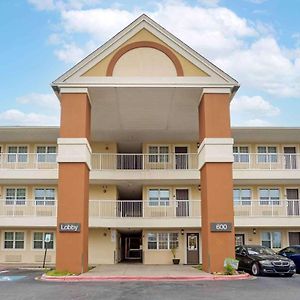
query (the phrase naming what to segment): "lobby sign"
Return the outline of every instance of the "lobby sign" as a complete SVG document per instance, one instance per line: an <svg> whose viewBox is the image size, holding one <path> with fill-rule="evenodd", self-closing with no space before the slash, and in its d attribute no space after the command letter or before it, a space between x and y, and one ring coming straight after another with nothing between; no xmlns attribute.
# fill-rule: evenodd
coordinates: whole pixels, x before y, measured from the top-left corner
<svg viewBox="0 0 300 300"><path fill-rule="evenodd" d="M232 223L226 222L219 222L215 223L210 223L210 231L213 232L231 232L232 230Z"/></svg>
<svg viewBox="0 0 300 300"><path fill-rule="evenodd" d="M81 228L81 224L79 223L60 223L59 226L59 232L72 232L79 233Z"/></svg>

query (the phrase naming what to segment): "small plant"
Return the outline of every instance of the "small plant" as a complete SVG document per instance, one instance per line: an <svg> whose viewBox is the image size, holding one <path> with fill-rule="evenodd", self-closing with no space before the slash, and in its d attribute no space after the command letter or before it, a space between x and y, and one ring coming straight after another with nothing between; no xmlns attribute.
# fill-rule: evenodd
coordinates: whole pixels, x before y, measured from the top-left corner
<svg viewBox="0 0 300 300"><path fill-rule="evenodd" d="M230 258L226 258L224 261L224 274L227 275L233 275L237 274L238 264L239 262L235 259Z"/></svg>
<svg viewBox="0 0 300 300"><path fill-rule="evenodd" d="M173 247L171 249L171 253L172 253L174 260L176 257L176 253L177 247Z"/></svg>
<svg viewBox="0 0 300 300"><path fill-rule="evenodd" d="M69 276L76 275L67 271L60 271L56 270L52 269L54 270L50 270L46 272L46 275L49 276Z"/></svg>
<svg viewBox="0 0 300 300"><path fill-rule="evenodd" d="M232 265L228 264L225 266L224 267L224 271L225 269L224 274L227 275L232 275L236 274L236 270L234 269Z"/></svg>

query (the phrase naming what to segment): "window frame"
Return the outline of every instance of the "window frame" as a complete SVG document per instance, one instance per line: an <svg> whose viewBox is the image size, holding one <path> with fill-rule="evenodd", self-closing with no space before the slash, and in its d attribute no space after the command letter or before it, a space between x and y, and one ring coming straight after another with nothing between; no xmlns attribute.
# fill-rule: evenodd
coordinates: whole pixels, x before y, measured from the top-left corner
<svg viewBox="0 0 300 300"><path fill-rule="evenodd" d="M1 247L3 251L21 251L26 250L26 232L22 230L3 230L2 233L2 238L3 244L2 242L2 247ZM5 242L7 241L5 238L5 233L13 233L13 240L7 240L13 242L13 247L11 248L6 248L5 246ZM23 248L15 248L16 242L17 241L23 241ZM23 235L23 240L16 240L16 233L22 233Z"/></svg>
<svg viewBox="0 0 300 300"><path fill-rule="evenodd" d="M256 145L256 154L257 152L256 163L259 164L277 164L279 161L278 157L279 153L278 151L280 147L278 146L280 145L272 145L264 144L266 145L260 144L258 145ZM266 148L266 152L262 152L260 153L258 149L260 147L264 147ZM275 148L276 152L275 153L269 152L269 148ZM260 157L262 157L265 156L265 159L261 160ZM273 157L277 158L274 160L274 162L272 157Z"/></svg>
<svg viewBox="0 0 300 300"><path fill-rule="evenodd" d="M162 231L156 232L158 231L152 231L147 233L147 250L150 251L170 251L171 249L170 244L170 240L172 244L175 241L176 244L177 242L177 247L175 248L179 248L180 244L179 239L179 232L171 231L170 232ZM150 249L149 246L149 234L152 234L156 236L156 249ZM167 234L167 248L160 248L160 242L159 235L163 235L161 234ZM170 235L171 235L173 234L177 235L177 240L172 240L170 239Z"/></svg>
<svg viewBox="0 0 300 300"><path fill-rule="evenodd" d="M33 188L33 196L34 206L41 207L52 207L56 205L57 201L57 191L55 187L40 186L36 186L34 187ZM36 195L35 194L36 190L40 190L38 189L43 190L54 190L54 198L53 200L49 200L45 199L46 197L44 196L44 199L39 200L36 199ZM37 204L38 201L41 202L45 202L42 204ZM53 204L46 204L46 202L53 202Z"/></svg>
<svg viewBox="0 0 300 300"><path fill-rule="evenodd" d="M282 205L281 200L280 202L281 196L281 188L279 187L258 187L257 193L259 202L260 207L261 206L275 206L277 207ZM274 199L272 200L270 196L270 190L278 190L279 192L279 196L278 200ZM268 199L261 199L260 192L262 190L268 190ZM265 202L267 203L262 203Z"/></svg>
<svg viewBox="0 0 300 300"><path fill-rule="evenodd" d="M46 249L45 246L45 234L52 234L52 248L47 248L47 250L51 251L55 250L55 232L51 231L45 231L33 230L32 233L32 250L37 251L42 251ZM41 233L42 235L42 244L42 248L35 248L34 246L35 241L41 241L41 240L35 240L34 236L35 234L36 233Z"/></svg>
<svg viewBox="0 0 300 300"><path fill-rule="evenodd" d="M272 249L281 249L282 247L282 236L283 236L281 231L262 231L260 236L261 241L261 245L264 246L268 247ZM264 240L263 239L263 234L265 233L269 233L270 235L270 247L265 245L263 245ZM280 245L278 247L274 247L274 235L275 233L279 233L280 235Z"/></svg>
<svg viewBox="0 0 300 300"><path fill-rule="evenodd" d="M149 187L147 191L147 206L150 207L170 207L170 206L172 191L170 188L158 187ZM150 195L149 194L151 190L157 190L158 192L158 194L157 205L149 204L151 203L150 199ZM167 200L161 200L160 193L161 190L164 190L169 192L169 199ZM161 204L163 203L168 203L166 204Z"/></svg>
<svg viewBox="0 0 300 300"><path fill-rule="evenodd" d="M29 162L30 146L27 144L10 144L6 145L6 163L21 163L25 164ZM10 147L17 147L17 152L15 153L10 153L9 150ZM25 147L27 148L27 152L25 153L20 153L19 150L20 147ZM19 155L26 155L26 161L20 161ZM15 161L9 161L10 154L11 155L15 155Z"/></svg>
<svg viewBox="0 0 300 300"><path fill-rule="evenodd" d="M57 156L58 148L57 144L36 144L35 147L36 159L37 163L56 163L57 161ZM40 147L45 147L47 152L49 147L55 147L56 152L54 153L48 153L49 152L42 153L38 153L38 148ZM45 160L39 160L40 157L45 157ZM48 155L50 154L50 159L47 159L47 155ZM53 155L55 159L53 160L51 160L52 155ZM55 157L54 155L55 154Z"/></svg>
<svg viewBox="0 0 300 300"><path fill-rule="evenodd" d="M148 146L147 144L148 157L147 162L151 164L163 164L170 163L170 153L171 155L170 149L171 149L170 145L164 144L149 144ZM161 153L159 149L163 147L169 148L167 153ZM150 153L150 147L156 147L157 149L157 153ZM162 157L164 154L164 159L162 159ZM151 159L154 157L156 157L156 159Z"/></svg>
<svg viewBox="0 0 300 300"><path fill-rule="evenodd" d="M234 163L245 164L249 164L250 162L250 149L251 149L250 145L246 144L245 145L241 144L234 144L232 149L233 151ZM242 153L240 150L241 147L246 147L248 148L248 152L246 153ZM243 156L247 157L247 161L242 161L241 158ZM235 147L238 148L238 152L234 152L234 149ZM236 161L236 157L238 158Z"/></svg>
<svg viewBox="0 0 300 300"><path fill-rule="evenodd" d="M253 195L253 189L250 187L234 187L233 190L233 198L234 206L250 206L252 205ZM236 201L234 196L234 192L235 190L239 190L241 192L243 190L249 190L250 192L250 199L248 200L242 199L241 194L240 192L240 195L239 200ZM238 201L238 204L235 203Z"/></svg>
<svg viewBox="0 0 300 300"><path fill-rule="evenodd" d="M8 206L12 206L17 205L15 206L21 207L27 205L27 202L28 188L23 186L6 186L2 188L4 189L3 190L5 195L4 194L5 205ZM16 201L21 201L24 199L17 199L16 197L17 189L24 189L25 191L25 196L24 203L19 204L18 205ZM13 199L7 199L7 190L10 189L14 189L15 191L15 198ZM8 203L8 201L13 201L13 203L11 204Z"/></svg>

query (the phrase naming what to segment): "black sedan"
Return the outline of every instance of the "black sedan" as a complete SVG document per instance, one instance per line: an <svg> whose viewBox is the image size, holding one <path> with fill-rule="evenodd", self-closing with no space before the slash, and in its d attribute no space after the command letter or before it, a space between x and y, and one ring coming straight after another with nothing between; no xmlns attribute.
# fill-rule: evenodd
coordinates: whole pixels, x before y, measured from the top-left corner
<svg viewBox="0 0 300 300"><path fill-rule="evenodd" d="M300 273L300 245L293 245L295 246L290 246L285 248L278 252L278 254L288 258L294 261L294 262L296 266L296 272L299 273Z"/></svg>
<svg viewBox="0 0 300 300"><path fill-rule="evenodd" d="M257 245L244 245L242 246L237 246L235 250L236 250L236 258L239 262L239 269L247 272L251 272L253 275L257 276L261 274L277 274L289 276L293 276L296 272L296 268L295 263L291 260L285 257L281 256L277 254L271 249L263 246Z"/></svg>

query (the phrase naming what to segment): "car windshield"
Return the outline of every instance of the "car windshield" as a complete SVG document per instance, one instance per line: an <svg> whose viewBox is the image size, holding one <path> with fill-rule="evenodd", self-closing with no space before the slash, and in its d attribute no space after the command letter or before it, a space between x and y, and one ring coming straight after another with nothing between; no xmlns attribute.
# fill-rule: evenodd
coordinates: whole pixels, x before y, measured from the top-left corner
<svg viewBox="0 0 300 300"><path fill-rule="evenodd" d="M256 246L250 246L252 247L247 247L247 250L250 255L275 255L276 253L271 249L266 247Z"/></svg>

